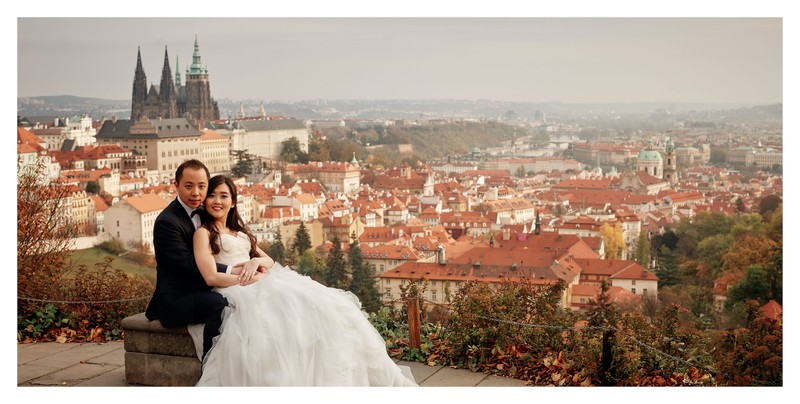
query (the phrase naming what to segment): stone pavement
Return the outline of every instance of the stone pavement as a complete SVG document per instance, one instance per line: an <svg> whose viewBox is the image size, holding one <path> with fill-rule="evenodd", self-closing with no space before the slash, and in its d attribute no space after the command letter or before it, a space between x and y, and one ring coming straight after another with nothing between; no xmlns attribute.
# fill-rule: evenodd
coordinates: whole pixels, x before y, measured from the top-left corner
<svg viewBox="0 0 800 404"><path fill-rule="evenodd" d="M125 381L124 344L121 340L104 343L63 343L49 342L17 345L17 386L60 386L101 387L134 386ZM422 387L444 387L448 386L475 387L504 387L525 386L524 381L440 366L429 366L416 362L398 361L398 364L409 366L418 384Z"/></svg>

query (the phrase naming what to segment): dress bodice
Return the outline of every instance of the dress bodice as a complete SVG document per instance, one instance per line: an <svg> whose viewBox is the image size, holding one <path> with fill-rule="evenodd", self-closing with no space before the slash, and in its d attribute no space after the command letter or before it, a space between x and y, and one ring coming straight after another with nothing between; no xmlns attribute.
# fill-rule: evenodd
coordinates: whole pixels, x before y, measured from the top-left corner
<svg viewBox="0 0 800 404"><path fill-rule="evenodd" d="M238 232L236 236L228 233L221 233L218 242L220 246L220 253L215 255L214 258L217 263L228 265L233 265L247 261L250 259L249 253L250 251L250 241L246 234L242 232Z"/></svg>

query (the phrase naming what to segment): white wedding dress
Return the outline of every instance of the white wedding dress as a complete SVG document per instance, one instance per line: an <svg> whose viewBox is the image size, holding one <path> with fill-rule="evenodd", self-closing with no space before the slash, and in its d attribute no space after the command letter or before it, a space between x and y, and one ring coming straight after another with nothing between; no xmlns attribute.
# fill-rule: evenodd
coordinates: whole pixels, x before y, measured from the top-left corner
<svg viewBox="0 0 800 404"><path fill-rule="evenodd" d="M416 386L409 367L397 365L387 353L385 342L369 321L357 297L350 292L328 287L276 263L264 278L254 284L214 289L227 298L229 306L224 309L221 331L204 361L198 386ZM214 258L218 262L231 265L249 260L250 245L247 236L240 232L238 236L222 233L220 237L221 253ZM202 353L202 325L192 325L190 331L200 354Z"/></svg>

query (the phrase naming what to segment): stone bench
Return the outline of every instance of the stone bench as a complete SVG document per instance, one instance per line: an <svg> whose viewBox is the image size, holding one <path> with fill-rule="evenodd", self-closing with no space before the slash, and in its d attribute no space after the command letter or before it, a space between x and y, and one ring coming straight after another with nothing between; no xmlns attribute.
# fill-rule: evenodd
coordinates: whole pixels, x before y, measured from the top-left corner
<svg viewBox="0 0 800 404"><path fill-rule="evenodd" d="M201 363L198 358L192 338L185 327L173 328L164 328L158 320L151 321L146 318L144 312L124 318L121 323L121 327L124 332L125 366L125 378L128 383L153 386L194 386L199 379L201 374Z"/></svg>

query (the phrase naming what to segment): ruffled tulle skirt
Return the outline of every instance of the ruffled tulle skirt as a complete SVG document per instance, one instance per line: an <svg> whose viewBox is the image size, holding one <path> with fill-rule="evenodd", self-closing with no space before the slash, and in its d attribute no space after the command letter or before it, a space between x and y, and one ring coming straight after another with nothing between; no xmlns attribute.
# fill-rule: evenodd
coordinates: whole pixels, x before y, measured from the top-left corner
<svg viewBox="0 0 800 404"><path fill-rule="evenodd" d="M229 306L224 310L221 332L204 361L199 386L416 386L408 367L399 366L387 355L385 342L361 309L359 299L352 293L334 288L330 288L277 264L265 278L255 284L217 289L228 299Z"/></svg>

